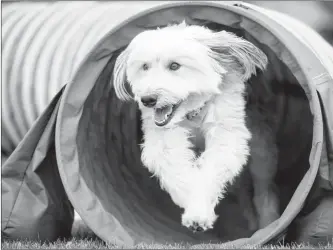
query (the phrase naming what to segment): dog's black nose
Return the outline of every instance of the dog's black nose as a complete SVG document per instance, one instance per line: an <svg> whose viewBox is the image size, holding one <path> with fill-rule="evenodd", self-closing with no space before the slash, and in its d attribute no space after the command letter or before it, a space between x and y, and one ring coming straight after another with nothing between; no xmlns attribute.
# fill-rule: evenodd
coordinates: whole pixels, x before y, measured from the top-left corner
<svg viewBox="0 0 333 250"><path fill-rule="evenodd" d="M157 101L157 96L153 95L148 95L150 96L145 96L141 97L141 102L142 102L144 106L149 107L154 107L156 105Z"/></svg>

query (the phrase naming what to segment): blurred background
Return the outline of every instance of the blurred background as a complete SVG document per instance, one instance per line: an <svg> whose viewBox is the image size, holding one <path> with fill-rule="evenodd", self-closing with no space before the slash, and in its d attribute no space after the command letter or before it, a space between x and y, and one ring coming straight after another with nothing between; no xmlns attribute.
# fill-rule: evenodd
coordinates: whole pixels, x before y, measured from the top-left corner
<svg viewBox="0 0 333 250"><path fill-rule="evenodd" d="M277 11L287 14L304 22L321 34L330 44L333 44L333 0L327 1L244 1L246 2Z"/></svg>

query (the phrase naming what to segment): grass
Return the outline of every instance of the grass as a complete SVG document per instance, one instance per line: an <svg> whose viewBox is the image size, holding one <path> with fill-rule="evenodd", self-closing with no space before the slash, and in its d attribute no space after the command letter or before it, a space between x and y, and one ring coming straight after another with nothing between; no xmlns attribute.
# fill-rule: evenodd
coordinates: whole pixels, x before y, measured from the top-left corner
<svg viewBox="0 0 333 250"><path fill-rule="evenodd" d="M74 224L72 231L73 238L67 241L63 240L59 240L55 242L50 243L46 243L35 241L24 240L20 241L4 240L3 239L1 249L122 249L122 247L112 244L108 244L98 238L86 225L79 217ZM167 245L155 244L139 244L130 249L188 249L192 247L198 249L230 249L230 245L228 246L223 244L219 245L213 244L208 244L193 246L184 242L183 244L171 244ZM280 244L276 245L256 246L246 246L242 249L333 249L333 238L331 243L327 245L323 246L315 247L308 244L294 244L286 245Z"/></svg>
<svg viewBox="0 0 333 250"><path fill-rule="evenodd" d="M121 247L115 245L107 244L101 240L91 239L73 239L69 241L63 241L59 240L55 242L51 243L46 243L27 241L6 241L2 242L2 249L121 249ZM313 247L313 246L305 244L292 244L290 245L269 245L261 247L257 247L253 246L244 247L244 249L290 249L333 249L333 244L329 244L326 246ZM179 244L167 245L153 244L149 245L145 244L139 244L132 249L189 249L191 246L187 244ZM223 249L221 246L215 245L205 244L207 245L201 245L199 249L214 249L218 248Z"/></svg>

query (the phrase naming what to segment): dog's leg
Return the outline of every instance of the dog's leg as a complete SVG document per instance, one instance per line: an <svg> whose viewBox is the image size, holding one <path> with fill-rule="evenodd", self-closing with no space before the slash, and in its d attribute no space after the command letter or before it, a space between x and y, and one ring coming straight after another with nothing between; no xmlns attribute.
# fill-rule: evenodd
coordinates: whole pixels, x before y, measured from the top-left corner
<svg viewBox="0 0 333 250"><path fill-rule="evenodd" d="M264 228L275 220L279 218L279 200L275 188L274 179L277 169L277 149L271 129L260 113L253 109L248 110L248 125L252 133L252 138L250 142L251 154L251 160L249 167L253 179L254 195L253 201L257 212L259 225L259 228Z"/></svg>
<svg viewBox="0 0 333 250"><path fill-rule="evenodd" d="M240 172L243 166L246 162L247 154L246 144L241 138L237 138L237 133L227 132L221 127L211 128L219 135L211 136L207 143L212 145L203 153L198 161L198 165L200 166L200 172L197 178L197 185L192 191L188 205L183 216L183 223L189 227L193 227L200 231L212 228L216 218L214 210L219 201L219 198L223 198L224 189L228 183L232 181ZM219 142L226 142L225 147L217 142Z"/></svg>
<svg viewBox="0 0 333 250"><path fill-rule="evenodd" d="M214 210L215 207L223 196L227 183L232 182L235 176L239 174L243 166L246 164L249 153L249 149L248 142L251 137L251 135L245 124L245 109L244 111L245 102L242 95L243 86L235 84L229 89L229 93L225 90L221 95L214 100L209 109L203 127L205 135L206 148L198 160L198 165L200 169L197 179L197 184L189 198L189 202L182 219L184 224L199 231L205 230L213 227L216 217Z"/></svg>
<svg viewBox="0 0 333 250"><path fill-rule="evenodd" d="M148 119L143 121L144 139L142 154L142 161L149 171L158 178L162 189L163 189L169 193L174 203L180 207L185 208L190 191L194 178L195 172L199 171L195 163L195 153L190 149L191 144L188 138L188 132L185 128L178 127L167 129L159 128Z"/></svg>
<svg viewBox="0 0 333 250"><path fill-rule="evenodd" d="M200 168L200 172L197 178L197 185L192 192L188 205L183 216L183 223L189 227L199 231L205 230L213 227L216 217L214 210L216 205L218 204L219 198L223 198L224 189L228 182L232 182L233 178L239 174L246 161L247 153L246 144L238 133L234 133L226 131L222 127L214 126L209 133L214 133L215 135L212 134L206 138L206 145L209 145L198 160L198 164Z"/></svg>

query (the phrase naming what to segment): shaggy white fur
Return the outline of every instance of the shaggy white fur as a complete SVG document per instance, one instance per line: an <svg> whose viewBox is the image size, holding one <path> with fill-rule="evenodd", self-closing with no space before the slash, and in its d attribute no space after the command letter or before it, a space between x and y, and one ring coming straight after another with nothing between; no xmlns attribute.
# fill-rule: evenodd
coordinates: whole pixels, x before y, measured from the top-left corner
<svg viewBox="0 0 333 250"><path fill-rule="evenodd" d="M249 154L249 142L251 134L246 125L245 101L244 99L245 81L256 72L256 68L264 69L267 63L267 58L264 53L251 43L226 31L214 32L202 26L189 26L184 23L155 30L149 30L138 34L118 57L114 70L114 89L119 98L125 100L132 98L137 102L142 113L142 127L144 134L144 142L142 146L142 163L159 179L161 187L169 193L173 201L184 210L182 217L182 224L190 229L200 231L212 228L217 217L213 209L223 197L227 183L232 181L240 172L247 161ZM203 149L202 154L198 157L192 147ZM133 98L126 90L127 83L133 92Z"/></svg>

